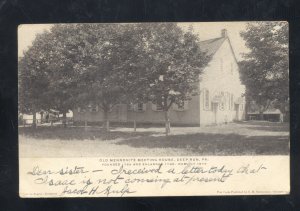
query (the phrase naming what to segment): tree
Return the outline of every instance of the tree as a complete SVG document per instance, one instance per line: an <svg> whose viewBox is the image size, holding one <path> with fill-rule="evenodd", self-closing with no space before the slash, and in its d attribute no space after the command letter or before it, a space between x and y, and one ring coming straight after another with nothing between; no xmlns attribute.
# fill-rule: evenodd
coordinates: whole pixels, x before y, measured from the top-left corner
<svg viewBox="0 0 300 211"><path fill-rule="evenodd" d="M199 48L197 37L190 32L186 32L173 23L151 23L145 24L67 24L55 25L49 32L42 35L39 42L35 42L24 58L24 64L28 66L30 78L34 76L32 70L43 74L36 78L44 76L46 85L42 94L47 97L37 98L33 93L39 90L30 88L30 93L37 102L33 101L35 106L41 107L38 102L50 108L55 108L64 113L69 109L76 106L99 105L104 113L104 119L109 130L108 113L116 104L130 100L136 102L141 101L145 102L149 100L153 103L160 105L165 113L166 135L170 132L169 110L173 103L180 105L186 100L190 100L193 94L197 94L199 75L209 59Z"/></svg>
<svg viewBox="0 0 300 211"><path fill-rule="evenodd" d="M128 82L124 71L128 65L128 56L135 56L127 53L128 50L133 48L134 43L131 43L128 39L131 37L126 35L123 24L79 24L76 33L81 35L81 39L84 44L82 48L83 53L77 55L79 63L77 63L76 69L79 73L80 81L78 85L80 87L80 91L78 99L79 103L83 105L88 103L99 106L102 110L104 114L104 120L106 123L106 130L109 130L109 120L108 115L110 110L117 104L123 102L126 97L125 94L125 88Z"/></svg>
<svg viewBox="0 0 300 211"><path fill-rule="evenodd" d="M181 105L185 100L191 100L192 96L198 93L198 86L199 76L209 60L209 57L200 49L197 36L190 31L185 32L175 23L146 23L141 24L135 24L133 31L138 34L137 39L139 39L139 49L143 49L139 54L139 60L138 64L140 73L134 75L139 78L131 81L137 81L142 90L146 93L147 97L151 102L160 106L164 112L166 135L169 135L170 129L169 110L173 104ZM144 96L142 92L140 96ZM137 88L137 85L132 86Z"/></svg>
<svg viewBox="0 0 300 211"><path fill-rule="evenodd" d="M128 61L135 56L131 53L136 43L131 42L132 31L126 30L123 24L76 24L68 25L68 24L54 26L51 31L56 38L55 53L56 51L56 60L51 65L51 69L56 73L55 81L52 86L53 99L57 98L58 105L62 105L63 96L72 99L64 104L64 109L68 107L70 101L73 106L87 107L88 105L93 106L99 106L102 110L104 114L104 120L107 131L109 129L109 120L108 115L110 110L117 104L121 103L125 97L125 87L129 84L124 71L132 62Z"/></svg>
<svg viewBox="0 0 300 211"><path fill-rule="evenodd" d="M263 112L273 105L278 108L283 112L285 112L286 104L288 104L289 98L289 93L288 86L289 82L288 63L288 26L287 22L256 22L247 24L246 30L240 33L242 37L246 42L246 46L250 49L249 53L244 54L244 60L240 63L241 79L246 86L246 97L248 101L253 100L258 104L260 113L262 118Z"/></svg>
<svg viewBox="0 0 300 211"><path fill-rule="evenodd" d="M84 107L88 104L99 105L104 112L104 119L108 123L108 113L115 104L119 103L124 94L122 91L124 75L121 70L123 63L119 56L124 52L120 48L124 40L122 37L122 25L116 24L59 24L51 28L50 32L46 32L38 36L32 46L21 60L27 71L20 71L20 74L27 76L20 78L22 90L25 90L24 85L32 86L32 89L27 89L20 99L25 99L21 102L29 102L40 110L42 107L40 103L50 108L56 109L63 113L65 124L66 112L76 106L80 106ZM37 88L38 82L44 75L48 84L41 89ZM43 98L38 98L36 92L41 94ZM32 96L31 99L25 97L26 94ZM38 79L33 82L32 78ZM36 71L39 75L35 76ZM107 124L107 130L110 124Z"/></svg>
<svg viewBox="0 0 300 211"><path fill-rule="evenodd" d="M63 113L63 122L66 127L66 114L70 108L72 109L74 101L74 93L76 86L77 78L74 74L73 67L74 58L69 56L67 53L69 49L64 47L64 40L68 38L69 33L68 32L69 28L61 25L55 25L50 31L46 31L42 34L38 34L32 45L20 60L19 65L19 82L20 86L19 95L19 102L23 110L29 111L34 110L33 114L35 120L35 112L42 109L47 110L52 109L56 109ZM35 121L33 125L35 126Z"/></svg>
<svg viewBox="0 0 300 211"><path fill-rule="evenodd" d="M40 47L48 45L46 37L47 38L49 34L46 31L44 34L38 35L31 48L26 52L25 52L23 57L19 59L18 71L19 89L19 111L23 113L32 113L33 117L33 122L32 126L36 128L36 113L42 109L48 109L50 104L47 98L45 93L48 93L48 88L50 84L50 78L47 72L47 56L48 50L42 51L41 52Z"/></svg>

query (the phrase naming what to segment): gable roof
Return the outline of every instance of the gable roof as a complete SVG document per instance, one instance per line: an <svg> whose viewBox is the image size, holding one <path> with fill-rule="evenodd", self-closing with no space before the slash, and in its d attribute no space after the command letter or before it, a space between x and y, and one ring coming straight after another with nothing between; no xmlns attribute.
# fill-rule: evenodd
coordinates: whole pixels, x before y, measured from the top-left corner
<svg viewBox="0 0 300 211"><path fill-rule="evenodd" d="M200 42L200 49L201 49L205 52L206 52L208 56L213 56L221 46L225 40L228 40L230 48L232 52L234 58L237 63L238 63L229 38L227 37L221 37L217 38L207 40L201 41Z"/></svg>
<svg viewBox="0 0 300 211"><path fill-rule="evenodd" d="M216 52L221 46L226 39L225 37L219 37L221 38L216 38L203 41L200 42L200 49L207 53L210 56L215 54Z"/></svg>

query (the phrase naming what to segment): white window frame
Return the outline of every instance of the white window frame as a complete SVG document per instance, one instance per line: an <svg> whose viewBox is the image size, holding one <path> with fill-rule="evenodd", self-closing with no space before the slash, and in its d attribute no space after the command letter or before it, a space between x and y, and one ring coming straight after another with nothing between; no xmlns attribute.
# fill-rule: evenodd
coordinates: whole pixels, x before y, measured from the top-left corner
<svg viewBox="0 0 300 211"><path fill-rule="evenodd" d="M146 111L146 104L144 103L137 103L137 105L136 103L134 107L136 108L135 111L139 112L143 112Z"/></svg>

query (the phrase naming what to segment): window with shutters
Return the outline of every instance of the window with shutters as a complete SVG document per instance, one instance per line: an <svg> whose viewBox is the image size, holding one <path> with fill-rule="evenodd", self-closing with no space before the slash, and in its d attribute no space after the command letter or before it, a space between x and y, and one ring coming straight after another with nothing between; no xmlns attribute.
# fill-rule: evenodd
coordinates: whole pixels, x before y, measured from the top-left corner
<svg viewBox="0 0 300 211"><path fill-rule="evenodd" d="M144 103L137 103L137 111L141 111L139 112L144 111Z"/></svg>

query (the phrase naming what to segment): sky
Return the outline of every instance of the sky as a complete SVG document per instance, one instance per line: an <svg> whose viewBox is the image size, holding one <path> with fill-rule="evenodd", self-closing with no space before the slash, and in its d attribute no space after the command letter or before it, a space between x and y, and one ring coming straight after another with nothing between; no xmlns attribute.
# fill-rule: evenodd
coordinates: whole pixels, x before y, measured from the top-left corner
<svg viewBox="0 0 300 211"><path fill-rule="evenodd" d="M184 28L188 28L191 24L195 33L199 36L200 40L204 40L216 38L221 36L221 29L227 29L228 36L231 42L234 51L238 61L242 60L242 54L248 52L248 50L243 39L241 38L240 33L241 31L245 30L246 26L246 22L196 22L192 23L179 23L178 25ZM54 24L25 24L19 26L18 31L18 56L21 57L26 50L30 47L37 34L42 33L46 30L49 30Z"/></svg>

